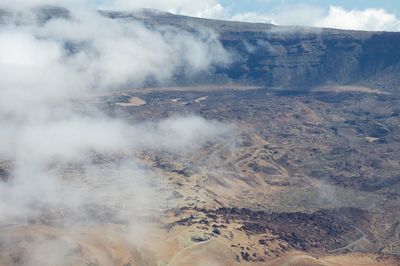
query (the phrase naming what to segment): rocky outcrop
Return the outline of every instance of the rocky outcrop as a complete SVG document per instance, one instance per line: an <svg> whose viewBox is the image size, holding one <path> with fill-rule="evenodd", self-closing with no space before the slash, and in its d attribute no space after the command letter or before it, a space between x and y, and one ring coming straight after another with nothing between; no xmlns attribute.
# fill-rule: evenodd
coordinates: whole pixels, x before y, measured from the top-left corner
<svg viewBox="0 0 400 266"><path fill-rule="evenodd" d="M217 82L226 80L248 84L254 84L269 87L303 88L324 83L349 84L368 83L389 90L395 90L400 83L399 75L400 71L400 33L386 32L370 32L298 27L280 27L269 24L232 22L194 18L166 13L145 10L137 13L103 12L103 14L114 19L131 19L143 21L149 25L170 25L186 29L210 28L219 34L224 47L231 53L234 62L227 68L220 68L207 77L207 81Z"/></svg>
<svg viewBox="0 0 400 266"><path fill-rule="evenodd" d="M140 21L145 23L148 27L171 26L195 33L210 29L218 34L223 45L231 54L232 62L228 67L216 67L196 77L187 77L177 74L173 83L184 84L203 84L232 82L270 87L281 87L293 89L302 89L317 85L329 83L342 84L366 84L390 91L396 91L400 84L400 33L386 32L370 32L298 27L279 27L271 24L249 23L204 19L174 15L169 13L144 9L136 12L124 12L98 11L103 15L111 19L127 21ZM70 15L69 11L63 8L48 6L32 10L36 17L36 22L42 24L53 18L61 18L68 19ZM19 18L15 13L5 10L0 10L0 23L12 18Z"/></svg>

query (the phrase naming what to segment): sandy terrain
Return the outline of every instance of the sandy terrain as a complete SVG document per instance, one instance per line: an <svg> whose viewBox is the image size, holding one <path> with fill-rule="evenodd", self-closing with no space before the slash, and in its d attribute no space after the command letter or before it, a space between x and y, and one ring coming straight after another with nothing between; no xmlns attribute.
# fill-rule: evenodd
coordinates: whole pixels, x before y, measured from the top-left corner
<svg viewBox="0 0 400 266"><path fill-rule="evenodd" d="M124 103L126 102L120 102L116 103L116 105L121 106L127 107L128 106L141 106L147 104L145 103L147 102L142 99L138 97L131 97L129 101L130 102Z"/></svg>
<svg viewBox="0 0 400 266"><path fill-rule="evenodd" d="M138 231L127 226L119 225L85 226L66 229L37 225L30 226L6 227L1 228L0 232L2 236L2 248L0 252L0 265L57 266L72 265L76 266L93 265L116 265L124 266L128 265L153 266L160 265L181 266L215 266L263 265L270 266L344 266L348 265L361 266L398 265L393 260L382 258L377 255L369 255L354 253L324 256L299 252L289 252L279 257L257 262L250 262L237 258L235 254L235 248L229 245L232 241L244 244L250 240L245 234L235 231L234 238L230 239L221 235L220 237L212 236L207 240L199 242L191 240L198 232L195 228L179 228L168 231L156 227L146 234L146 238L138 242Z"/></svg>

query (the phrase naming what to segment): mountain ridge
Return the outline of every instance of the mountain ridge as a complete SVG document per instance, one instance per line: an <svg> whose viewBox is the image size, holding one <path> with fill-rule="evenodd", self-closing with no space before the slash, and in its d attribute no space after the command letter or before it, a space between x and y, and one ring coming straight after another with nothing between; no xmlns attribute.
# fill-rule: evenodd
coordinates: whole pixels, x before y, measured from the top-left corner
<svg viewBox="0 0 400 266"><path fill-rule="evenodd" d="M208 80L220 80L269 87L282 87L286 88L301 87L310 87L328 83L347 85L368 85L393 92L400 86L400 79L398 75L400 68L400 53L396 47L400 47L400 32L380 32L347 30L293 26L278 26L270 24L229 21L195 18L167 13L151 13L147 12L147 16L141 18L133 13L102 11L103 15L116 19L135 19L151 25L168 25L183 28L200 26L210 28L218 34L223 46L236 58L229 68L217 68L215 72L201 78ZM187 83L188 81L178 81L178 83ZM205 81L196 80L197 84Z"/></svg>
<svg viewBox="0 0 400 266"><path fill-rule="evenodd" d="M324 84L355 85L369 86L389 92L397 92L400 85L400 50L400 32L380 32L345 30L294 26L278 26L270 24L231 21L197 18L148 9L142 9L137 11L127 12L99 10L102 15L111 19L127 21L138 21L153 29L168 26L175 27L196 34L203 30L211 30L217 34L222 45L231 54L232 62L229 66L215 66L206 71L195 76L188 77L183 73L177 73L175 78L170 84L186 85L195 84L216 84L233 83L291 89L306 89ZM45 23L53 17L68 19L69 11L63 8L47 6L35 10L40 23ZM0 14L0 21L4 22L7 12L3 10Z"/></svg>

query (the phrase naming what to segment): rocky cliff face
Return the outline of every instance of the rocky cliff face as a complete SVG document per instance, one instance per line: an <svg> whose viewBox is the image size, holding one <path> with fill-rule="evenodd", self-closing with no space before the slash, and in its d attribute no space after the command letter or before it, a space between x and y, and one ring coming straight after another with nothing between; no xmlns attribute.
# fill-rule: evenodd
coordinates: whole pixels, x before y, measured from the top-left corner
<svg viewBox="0 0 400 266"><path fill-rule="evenodd" d="M251 23L212 20L180 16L153 10L143 10L135 12L122 12L100 11L106 17L122 21L139 20L151 27L164 26L174 26L191 32L210 29L216 32L220 37L222 44L232 55L233 63L228 67L214 69L207 73L203 73L196 78L186 78L179 74L174 82L179 84L200 83L206 84L231 82L269 87L281 87L291 89L308 88L312 86L329 83L342 84L360 84L377 87L389 91L396 91L400 84L400 33L386 32L369 32L314 28L294 27L279 27L271 24ZM48 6L34 10L38 23L44 23L54 17L68 18L69 14L67 9ZM17 16L5 10L0 10L0 22Z"/></svg>
<svg viewBox="0 0 400 266"><path fill-rule="evenodd" d="M395 90L400 83L400 33L384 32L368 32L327 29L294 27L280 27L268 24L256 24L210 20L178 16L167 13L157 13L149 11L144 11L140 13L125 13L103 12L103 14L115 19L136 19L141 20L150 25L170 25L185 28L210 28L219 34L224 47L231 52L234 62L228 69L219 69L207 78L218 82L218 77L223 80L228 79L235 82L255 84L270 87L284 87L289 88L307 87L327 83L351 84L360 83L365 83L389 90Z"/></svg>
<svg viewBox="0 0 400 266"><path fill-rule="evenodd" d="M302 30L298 32L289 30L285 32L265 32L257 36L253 34L247 38L242 33L226 35L222 35L226 46L235 50L242 56L242 60L238 61L229 71L231 78L245 79L268 86L305 86L328 82L339 83L353 83L379 76L383 72L389 72L394 76L400 60L400 54L397 48L400 44L400 34L392 33L369 33L326 30L310 32ZM244 41L249 43L251 50L245 45Z"/></svg>

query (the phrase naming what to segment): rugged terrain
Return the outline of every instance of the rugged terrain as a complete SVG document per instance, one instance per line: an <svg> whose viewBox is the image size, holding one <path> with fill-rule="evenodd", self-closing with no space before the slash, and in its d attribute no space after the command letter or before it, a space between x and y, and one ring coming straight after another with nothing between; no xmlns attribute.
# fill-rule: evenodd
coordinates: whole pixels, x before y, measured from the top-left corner
<svg viewBox="0 0 400 266"><path fill-rule="evenodd" d="M174 185L181 201L177 217L185 216L171 226L197 226L210 234L204 239L216 237L233 223L235 228L249 237L257 237L251 245L253 249L242 252L240 245L232 244L240 261L263 261L292 249L313 252L331 253L348 251L398 253L398 226L399 184L398 171L400 166L398 149L399 123L398 108L400 99L397 94L389 94L360 87L332 87L326 88L315 88L308 92L270 91L263 89L233 90L228 87L202 91L191 88L175 92L151 91L131 94L147 102L144 106L127 108L128 117L141 120L150 116L154 119L179 113L196 113L208 118L232 123L239 128L236 135L204 148L203 152L181 158L171 157L167 154L148 154L146 158L150 160L166 174ZM108 105L112 114L121 108L113 106L114 98ZM272 249L274 241L281 241L281 245ZM270 236L263 240L265 234Z"/></svg>
<svg viewBox="0 0 400 266"><path fill-rule="evenodd" d="M134 13L108 12L104 10L103 15L123 21L143 21L151 27L163 26L167 25L187 30L207 30L211 29L218 34L223 45L233 56L233 63L227 68L217 68L198 77L194 83L223 83L229 81L248 85L253 84L268 87L284 87L294 89L307 89L311 86L330 82L336 84L360 84L383 87L387 90L397 90L399 85L398 75L400 68L400 53L397 48L400 44L400 34L391 32L367 32L330 29L276 26L268 24L258 24L212 20L194 18L147 10ZM180 83L193 83L193 76L188 80L179 77L176 81Z"/></svg>
<svg viewBox="0 0 400 266"><path fill-rule="evenodd" d="M217 67L195 77L184 77L179 72L171 83L181 86L122 89L117 93L76 100L73 104L81 113L102 110L111 117L117 117L133 123L159 120L180 115L195 115L229 125L232 130L217 139L184 153L154 149L135 150L130 154L93 154L90 159L98 172L85 171L78 162L70 164L56 161L52 167L61 173L64 180L71 183L78 179L102 192L112 189L121 193L113 194L100 206L87 202L82 224L66 220L77 210L61 209L44 210L38 218L0 225L0 265L58 265L61 257L64 265L358 265L400 265L400 95L399 91L400 33L360 32L241 23L198 19L145 10L140 12L128 13L100 11L112 19L144 21L150 27L165 25L192 30L201 26L202 30L212 29L219 35L224 47L236 56L231 65L225 68ZM168 191L168 196L155 211L151 205L127 211L135 213L135 227L114 211L115 206L126 206L133 199L125 196L136 189L128 182L111 178L115 173L108 172L108 165L121 159L139 158L136 163L156 174L151 181L154 197ZM0 182L12 182L13 160L0 160ZM49 8L39 14L39 21L43 22L56 16L68 17L68 10ZM0 16L8 16L5 10Z"/></svg>
<svg viewBox="0 0 400 266"><path fill-rule="evenodd" d="M193 85L206 84L225 84L229 82L244 85L257 85L265 87L283 87L297 90L301 89L306 90L313 86L329 83L338 84L355 84L382 88L386 91L397 90L400 82L398 76L400 69L400 53L398 49L400 42L400 33L394 32L375 32L339 30L335 29L276 26L271 24L249 23L204 19L176 15L160 11L143 9L138 11L128 12L98 11L104 16L122 23L144 22L147 27L163 32L163 29L170 28L201 34L211 31L218 36L225 49L231 53L232 61L228 66L212 68L194 76L185 76L181 70L169 84ZM70 15L69 10L57 7L47 6L34 11L37 23L43 24L54 18L68 19ZM18 22L18 18L21 14L11 12L7 10L0 10L0 23L11 18ZM73 52L82 48L82 44L70 42L66 44ZM149 85L161 85L153 82L149 81Z"/></svg>
<svg viewBox="0 0 400 266"><path fill-rule="evenodd" d="M234 133L208 144L195 152L181 155L157 150L144 150L140 152L141 164L160 172L159 176L173 193L163 206L162 214L156 220L147 213L141 219L154 226L142 236L146 245L139 248L129 247L124 238L131 229L123 221L113 217L112 210L92 210L102 223L85 230L84 225L71 236L58 222L60 213L51 213L35 222L34 228L18 225L3 225L2 230L2 260L12 259L16 265L23 262L28 250L39 247L51 244L74 250L65 257L67 261L97 265L115 264L122 265L212 265L256 264L275 265L397 265L400 248L398 211L400 202L398 173L399 169L399 96L357 87L342 87L316 88L308 92L272 91L261 88L220 87L172 88L135 90L101 97L89 102L82 102L77 106L98 105L112 115L122 116L131 121L156 120L178 114L197 114L210 119L222 121L235 126ZM77 168L66 167L65 178L89 178ZM104 155L96 158L100 166L113 160L116 155ZM11 165L2 163L2 177L5 181ZM21 247L17 251L6 248L15 245Z"/></svg>

